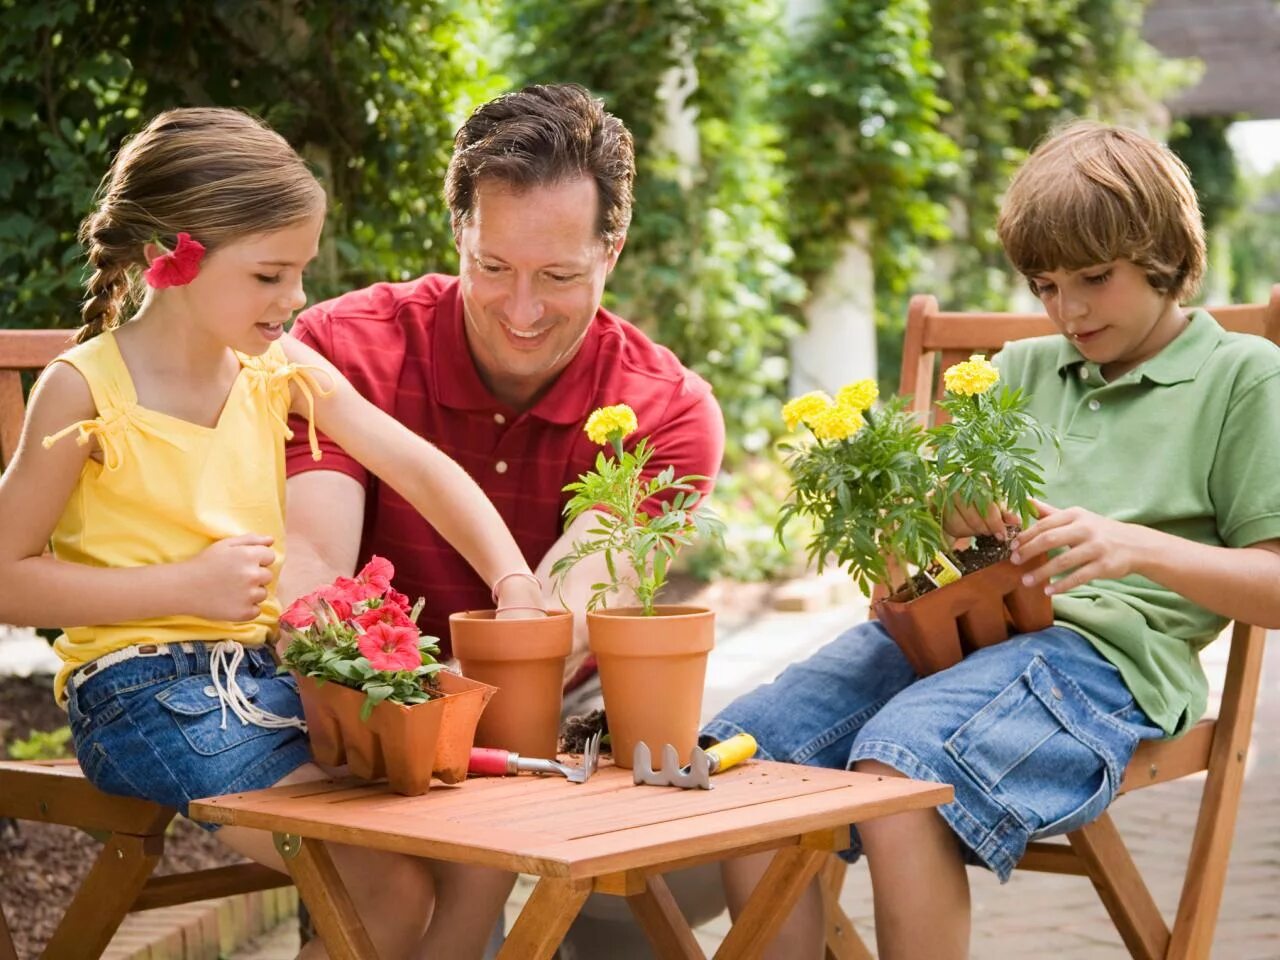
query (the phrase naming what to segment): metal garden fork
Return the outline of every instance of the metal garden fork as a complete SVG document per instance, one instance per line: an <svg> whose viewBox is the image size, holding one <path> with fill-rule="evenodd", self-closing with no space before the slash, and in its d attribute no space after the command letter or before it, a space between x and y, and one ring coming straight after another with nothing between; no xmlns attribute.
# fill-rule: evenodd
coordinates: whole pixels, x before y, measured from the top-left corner
<svg viewBox="0 0 1280 960"><path fill-rule="evenodd" d="M583 783L598 769L600 735L598 731L588 739L584 748L582 765L571 766L552 759L523 757L514 752L491 748L472 748L468 773L480 775L513 775L521 772L552 773L564 776L571 783Z"/></svg>

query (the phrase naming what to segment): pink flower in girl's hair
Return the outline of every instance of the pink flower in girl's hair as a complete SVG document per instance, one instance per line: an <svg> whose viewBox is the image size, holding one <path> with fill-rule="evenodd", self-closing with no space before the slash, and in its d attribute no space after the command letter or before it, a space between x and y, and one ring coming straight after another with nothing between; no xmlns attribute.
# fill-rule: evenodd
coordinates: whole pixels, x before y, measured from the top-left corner
<svg viewBox="0 0 1280 960"><path fill-rule="evenodd" d="M177 244L172 252L155 258L143 275L145 282L153 288L158 289L189 284L197 275L200 264L205 253L205 247L185 232L177 233Z"/></svg>
<svg viewBox="0 0 1280 960"><path fill-rule="evenodd" d="M418 647L418 631L412 626L395 626L385 623L375 623L356 642L360 651L374 669L386 671L413 670L422 664L422 657Z"/></svg>

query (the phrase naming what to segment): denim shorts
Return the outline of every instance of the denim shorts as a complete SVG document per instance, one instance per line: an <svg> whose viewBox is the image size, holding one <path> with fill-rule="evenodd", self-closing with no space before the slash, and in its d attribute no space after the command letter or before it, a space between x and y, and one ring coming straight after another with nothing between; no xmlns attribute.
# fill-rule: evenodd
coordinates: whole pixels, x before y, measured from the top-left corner
<svg viewBox="0 0 1280 960"><path fill-rule="evenodd" d="M1141 740L1164 736L1137 704L1117 671L1083 636L1061 625L1014 637L1004 643L979 650L945 671L920 679L881 625L872 620L847 631L806 661L789 666L778 678L735 700L702 730L704 745L746 731L755 736L762 758L841 769L859 760L877 760L914 779L952 784L956 800L937 809L959 837L969 862L984 864L1006 882L1030 840L1067 833L1096 819L1115 798L1125 768ZM861 848L855 828L846 860L856 860Z"/></svg>
<svg viewBox="0 0 1280 960"><path fill-rule="evenodd" d="M191 800L269 787L311 759L308 737L296 728L271 729L243 722L228 710L226 714L211 682L210 660L213 643L193 643L189 653L176 644L162 646L158 655L137 657L109 666L75 686L68 684L68 709L77 758L86 778L104 792L147 799L175 808L185 816ZM235 675L240 688L254 705L281 716L302 716L302 706L293 677L278 674L269 647L247 648ZM217 830L217 825L200 823L206 830Z"/></svg>

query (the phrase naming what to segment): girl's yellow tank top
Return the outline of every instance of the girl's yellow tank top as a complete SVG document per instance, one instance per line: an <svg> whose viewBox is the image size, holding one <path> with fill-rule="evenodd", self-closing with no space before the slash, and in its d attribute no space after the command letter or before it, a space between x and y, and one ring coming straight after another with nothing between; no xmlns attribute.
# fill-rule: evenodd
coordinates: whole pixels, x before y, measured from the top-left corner
<svg viewBox="0 0 1280 960"><path fill-rule="evenodd" d="M215 426L207 427L140 406L131 378L113 333L107 331L54 359L72 366L86 379L99 415L43 439L46 447L75 432L80 445L95 437L102 452L102 463L89 459L51 537L54 556L69 562L117 568L187 561L220 539L246 534L273 536L276 559L267 597L257 618L249 622L219 622L185 614L99 626L67 628L53 646L64 662L55 680L55 695L62 702L67 679L78 667L109 652L135 644L232 639L250 647L262 644L274 635L280 610L275 587L284 556L284 440L289 437L290 384L295 382L308 400L322 390L309 369L289 363L279 342L257 357L237 354L242 367ZM313 457L320 457L313 426L310 430Z"/></svg>

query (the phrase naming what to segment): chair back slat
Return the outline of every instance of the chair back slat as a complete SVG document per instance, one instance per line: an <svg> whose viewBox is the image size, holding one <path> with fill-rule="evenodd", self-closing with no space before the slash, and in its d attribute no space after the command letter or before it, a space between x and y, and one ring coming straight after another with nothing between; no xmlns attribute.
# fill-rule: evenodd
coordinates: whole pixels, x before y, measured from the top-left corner
<svg viewBox="0 0 1280 960"><path fill-rule="evenodd" d="M64 330L0 330L0 470L4 469L16 453L25 414L25 403L21 375L25 371L35 372L43 369L52 359L72 345L71 333Z"/></svg>

